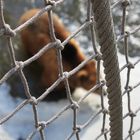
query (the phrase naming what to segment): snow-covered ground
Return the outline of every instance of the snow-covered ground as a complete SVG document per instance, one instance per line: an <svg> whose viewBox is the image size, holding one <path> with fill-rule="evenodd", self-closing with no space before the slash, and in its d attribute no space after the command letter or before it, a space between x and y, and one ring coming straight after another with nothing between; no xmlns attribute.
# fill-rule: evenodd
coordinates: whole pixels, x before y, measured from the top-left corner
<svg viewBox="0 0 140 140"><path fill-rule="evenodd" d="M0 126L0 140L24 140L31 133L34 128L33 114L31 105L27 105L22 109L14 116L9 120ZM60 117L54 122L47 127L45 132L46 134L46 138L49 140L64 140L71 133L72 125L72 119L73 119L71 110L70 110L68 111L67 111ZM1 86L0 87L0 118L1 118L12 111L22 100L23 99L18 99L16 100L9 96L9 87L5 84ZM62 109L62 107L63 107L68 104L68 100L62 100L58 102L53 102L49 103L43 102L38 105L38 113L41 121L45 120L44 121L49 119L50 118ZM90 114L97 113L97 112L99 108L95 107L100 103L100 97L96 95L94 95L89 97L88 101L82 104L78 114L78 124L82 124L88 120L88 118L92 115ZM89 127L80 132L81 140L92 140L97 136L100 134L102 123L102 115L99 115L89 126ZM140 108L140 100L139 102L140 97L139 90L140 92L140 87L135 88L132 93L131 91L131 100L132 110L135 111L139 106ZM130 85L134 85L140 81L139 76L140 78L140 64L138 64L132 71L131 77L130 80ZM124 137L126 137L127 136L130 124L130 118L128 118L124 120ZM135 130L140 127L140 112L138 112L136 117L134 119L134 124L133 126L134 130ZM124 114L127 112L127 95L123 96L123 108ZM122 88L124 87L126 79L126 70L124 70L121 74ZM123 55L119 54L119 57L120 67L125 64L125 60ZM75 91L75 95L78 93L84 94L85 91L79 88ZM140 131L134 135L134 140L139 140L140 135ZM130 60L131 62L135 62L138 58L131 58ZM33 140L37 140L40 139L36 136ZM107 104L107 99L105 99L105 103ZM103 140L103 136L99 139ZM108 125L105 126L108 127Z"/></svg>
<svg viewBox="0 0 140 140"><path fill-rule="evenodd" d="M87 129L82 138L84 139L82 140L93 140L94 135L98 134L100 129L97 128L101 127L102 117L98 117L100 118L92 125ZM140 109L140 93L139 95L140 90L140 86L139 86L132 91L130 95L131 97L131 108L134 113L139 107ZM140 82L140 63L136 65L134 69L131 70L130 83L129 85L133 87L135 85L139 82ZM130 117L127 117L127 118L123 120L123 138L126 138L128 136L128 132L130 128ZM140 128L140 112L138 112L136 116L137 117L134 117L133 129L134 131ZM124 87L126 82L127 76L126 69L121 72L121 79L122 91L124 91ZM124 95L122 99L123 99L123 114L125 115L128 111L128 102L127 95ZM126 63L124 55L118 54L120 67L121 67ZM135 133L133 137L134 140L139 140L140 138L140 131L136 133ZM136 58L130 58L130 62L134 63L140 58L138 57ZM103 136L102 138L101 136L100 140L104 140Z"/></svg>
<svg viewBox="0 0 140 140"><path fill-rule="evenodd" d="M20 138L24 139L34 130L34 126L33 115L31 105L27 105L12 118L2 125L0 129L0 140L17 140ZM57 137L57 140L62 140L66 138L71 131L72 127L72 119L73 119L71 110L68 110L57 120L48 127L46 132L47 134L47 139L55 140ZM49 119L50 118L58 112L66 105L68 104L68 100L62 100L58 102L53 102L49 103L43 102L38 105L38 113L40 117L40 120L44 121ZM5 83L0 89L1 98L0 99L0 116L2 117L14 109L22 100L20 99L15 100L9 96L8 89L7 85ZM91 104L87 106L87 103L83 104L82 105L80 110L78 114L78 123L82 123L86 122L91 115L97 111L96 108L96 104L97 106L99 102L100 104L100 99L98 95L96 96L95 94L93 101L93 110L90 108ZM80 92L85 90L79 88L75 91L77 92L81 91ZM9 136L11 137L8 139L5 138ZM34 139L38 140L38 137ZM7 135L4 134L8 133L7 134ZM90 99L91 100L92 96Z"/></svg>

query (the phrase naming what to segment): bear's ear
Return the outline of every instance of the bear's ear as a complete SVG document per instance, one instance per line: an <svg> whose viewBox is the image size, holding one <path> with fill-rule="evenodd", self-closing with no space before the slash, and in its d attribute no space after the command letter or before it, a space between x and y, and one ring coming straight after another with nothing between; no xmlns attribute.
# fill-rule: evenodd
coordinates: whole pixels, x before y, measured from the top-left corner
<svg viewBox="0 0 140 140"><path fill-rule="evenodd" d="M67 61L73 65L75 65L73 66L77 65L77 61L76 63L77 59L77 53L78 53L76 48L73 44L69 43L67 43L62 51L62 55L63 59Z"/></svg>

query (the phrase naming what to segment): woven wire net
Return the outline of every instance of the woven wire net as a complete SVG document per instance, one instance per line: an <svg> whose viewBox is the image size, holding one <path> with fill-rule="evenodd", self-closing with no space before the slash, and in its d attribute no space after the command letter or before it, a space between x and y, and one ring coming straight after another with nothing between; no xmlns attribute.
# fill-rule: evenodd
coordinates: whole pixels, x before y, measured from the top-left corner
<svg viewBox="0 0 140 140"><path fill-rule="evenodd" d="M50 23L52 23L51 18L53 13L53 9L62 5L63 4L63 0L52 1L48 0L44 1L44 7L31 19L22 25L21 25L14 29L11 29L9 25L5 22L3 11L3 1L1 0L1 9L0 18L1 20L0 25L0 29L1 36L3 36L7 39L8 47L11 59L12 67L9 71L4 74L0 81L0 85L7 81L7 79L11 78L17 71L21 79L21 83L23 84L25 92L27 99L23 100L12 112L5 116L0 119L0 124L2 125L6 123L10 119L20 110L28 104L31 104L33 112L34 128L28 135L27 139L33 139L38 132L41 140L45 140L46 135L45 131L49 124L53 124L53 122L64 114L68 110L72 109L73 115L71 116L73 119L72 127L70 133L66 138L68 140L74 137L78 140L80 139L80 132L85 130L86 127L99 116L102 116L102 125L98 133L94 139L106 139L104 140L110 139L110 129L108 123L109 123L107 119L110 113L105 104L103 92L103 88L106 82L100 79L100 69L101 65L102 57L101 53L97 50L98 42L95 36L96 27L95 24L94 17L92 14L92 1L88 0L87 9L86 13L85 22L74 32L65 40L62 42L56 39L52 42L43 47L42 49L33 56L28 59L24 61L20 61L16 60L16 57L12 39L23 29L23 27L27 26L41 16L44 12L48 12L50 16ZM139 64L140 60L139 58L134 62L130 62L129 51L129 46L130 42L129 38L132 37L139 31L140 27L139 25L135 26L129 31L127 29L127 17L129 12L128 7L134 4L129 1L125 0L119 0L117 1L113 1L111 6L112 12L115 8L119 8L122 14L121 19L121 24L119 29L117 29L116 44L123 46L124 53L124 57L127 63L123 64L120 69L120 73L123 73L125 70L126 78L125 85L122 89L122 98L126 98L127 104L122 108L128 108L128 111L123 114L123 118L121 118L125 125L125 120L129 119L130 125L127 124L128 130L123 137L123 139L135 139L135 134L139 133L140 127L134 128L135 118L139 117L140 105L138 105L134 111L132 104L133 89L134 90L139 87L140 83L138 80L135 85L131 85L131 74L133 70ZM36 60L48 50L57 46L57 60L60 67L58 67L60 76L48 89L37 98L33 97L30 92L30 88L28 84L27 80L23 71L24 68L29 65ZM80 32L86 28L90 29L91 33L90 35L94 54L92 54L84 61L76 67L76 68L69 72L64 72L62 68L61 52L62 46L64 46L70 39L74 37ZM70 89L69 88L69 78L75 73L81 69L88 61L93 59L97 62L97 78L96 85L88 91L86 95L82 97L77 101L72 98ZM54 90L57 85L62 82L66 83L65 84L69 104L63 108L54 116L48 120L39 120L38 105L50 92L50 91ZM90 118L84 123L79 125L77 121L77 112L85 98L97 89L100 89L101 107L97 113L90 116ZM50 24L50 34L53 39L55 35L53 31L53 24Z"/></svg>

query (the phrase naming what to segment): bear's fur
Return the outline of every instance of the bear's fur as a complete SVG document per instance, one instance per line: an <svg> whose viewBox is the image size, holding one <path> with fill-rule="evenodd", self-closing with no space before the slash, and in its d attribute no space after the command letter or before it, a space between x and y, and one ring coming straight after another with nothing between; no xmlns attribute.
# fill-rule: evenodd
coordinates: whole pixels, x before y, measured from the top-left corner
<svg viewBox="0 0 140 140"><path fill-rule="evenodd" d="M50 42L51 42L51 37L50 39L48 20L48 15L49 14L45 13L43 15L32 24L31 24L27 27L24 28L20 33L21 39L24 47L27 53L31 56L32 56L38 52L41 48ZM55 50L54 48L49 50L37 60L39 65L42 67L42 75L40 79L43 86L47 88L49 87L56 81L59 76L57 60L56 49ZM93 61L89 61L82 69L71 77L69 79L70 87L72 91L77 87L82 87L87 90L88 90L95 85L96 81L96 69L95 62ZM63 50L62 51L62 57L63 67L64 71L69 71L73 69L79 64L86 59L86 57L82 52L77 42L73 39L71 39L65 46ZM59 18L59 17L54 14L53 15L53 19L54 27L56 38L61 39L59 40L64 41L70 34L65 27ZM58 100L59 98L66 97L65 86L61 83L58 87L56 87L54 91L47 96L48 99ZM33 16L40 10L38 9L33 9L28 11L21 16L20 21L19 23L22 24L28 20Z"/></svg>

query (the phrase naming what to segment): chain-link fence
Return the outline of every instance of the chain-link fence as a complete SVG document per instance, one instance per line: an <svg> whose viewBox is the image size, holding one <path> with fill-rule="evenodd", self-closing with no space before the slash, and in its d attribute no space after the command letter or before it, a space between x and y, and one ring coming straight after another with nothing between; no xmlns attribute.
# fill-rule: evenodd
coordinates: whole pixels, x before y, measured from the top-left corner
<svg viewBox="0 0 140 140"><path fill-rule="evenodd" d="M132 110L131 103L131 96L132 91L140 85L140 81L133 86L130 86L130 82L131 70L135 68L140 61L140 58L134 63L129 62L128 41L129 37L133 35L140 30L140 26L138 26L134 29L128 32L126 29L127 23L127 14L126 10L129 5L131 5L131 2L127 0L121 0L114 2L111 6L109 0L87 0L87 15L85 18L85 22L74 32L62 42L57 39L56 38L54 30L52 17L53 15L53 9L62 5L63 0L52 1L50 0L44 0L44 7L28 21L14 29L11 29L9 25L5 23L5 20L3 12L3 2L4 1L0 0L0 34L6 38L8 45L11 59L12 67L0 80L0 85L7 81L11 76L17 72L21 79L21 81L24 87L26 99L20 104L11 112L6 116L0 119L0 124L3 125L7 121L13 117L21 109L28 104L31 104L34 114L34 122L35 128L29 135L26 139L33 139L37 132L40 134L40 139L45 140L46 135L44 131L48 126L49 124L54 122L58 118L67 110L72 109L73 113L72 118L73 118L73 122L70 134L66 139L68 140L75 136L75 139L80 140L80 132L85 130L88 125L100 115L104 116L103 117L101 130L98 135L95 139L105 138L105 140L110 139L112 140L133 139L134 134L139 132L140 128L133 129L133 125L135 118L139 112L140 106L135 110ZM48 12L49 17L50 29L50 35L53 41L45 46L33 56L26 60L21 62L16 60L16 58L12 40L23 28L34 22L45 12ZM36 60L51 48L56 48L57 52L57 58L59 73L59 78L43 93L37 98L33 97L30 90L27 80L23 71L26 67ZM90 34L92 42L94 54L91 55L81 63L75 68L69 72L63 71L62 58L61 52L64 46L74 37L80 32L84 29L88 29L86 28L90 29ZM69 78L77 72L88 63L88 62L93 59L96 61L97 65L96 85L91 88L84 97L82 97L76 102L71 95L71 92L69 82ZM62 82L64 82L65 87L69 104L63 108L54 116L49 120L44 120L40 121L38 111L38 103L42 101L52 91ZM82 126L77 123L77 113L78 109L85 98L97 89L101 90L100 91L101 101L101 109L95 114L90 117ZM114 30L114 25L111 10L117 7L117 6L121 6L122 12L121 34L116 37ZM126 61L126 64L119 70L118 61L116 46L120 42L123 44ZM127 72L127 77L125 89L121 94L120 73L124 68ZM123 134L123 119L127 119L125 118L130 118L130 124L129 129L128 136L124 137ZM122 98L127 94L128 102L128 111L123 117L122 108ZM109 109L106 108L104 104L104 95L103 86L107 85L107 91L109 103ZM105 81L100 79L100 69L101 61L103 61L105 77ZM110 118L110 128L106 128L106 118L108 114ZM98 51L97 46L100 46L101 53Z"/></svg>

